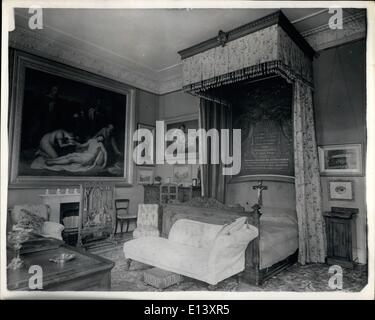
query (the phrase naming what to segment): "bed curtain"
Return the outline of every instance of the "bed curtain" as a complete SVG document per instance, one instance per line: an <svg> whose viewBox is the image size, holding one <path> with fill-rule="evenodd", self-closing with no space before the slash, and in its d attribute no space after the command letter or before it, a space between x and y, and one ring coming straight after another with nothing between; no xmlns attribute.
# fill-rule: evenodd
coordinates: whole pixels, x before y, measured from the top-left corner
<svg viewBox="0 0 375 320"><path fill-rule="evenodd" d="M217 164L211 164L211 139L207 139L207 143L205 151L204 151L207 156L207 164L201 164L201 176L202 184L201 188L202 196L214 198L223 203L225 202L225 196L227 180L227 176L222 174L223 166L221 161ZM231 129L231 111L230 107L222 103L207 99L201 97L200 106L199 127L208 131L211 129L222 129Z"/></svg>
<svg viewBox="0 0 375 320"><path fill-rule="evenodd" d="M321 189L315 132L313 106L312 89L301 81L294 81L293 100L294 141L295 184L296 198L296 208L298 220L299 238L299 261L302 265L308 262L324 262L326 254L324 224L322 214Z"/></svg>

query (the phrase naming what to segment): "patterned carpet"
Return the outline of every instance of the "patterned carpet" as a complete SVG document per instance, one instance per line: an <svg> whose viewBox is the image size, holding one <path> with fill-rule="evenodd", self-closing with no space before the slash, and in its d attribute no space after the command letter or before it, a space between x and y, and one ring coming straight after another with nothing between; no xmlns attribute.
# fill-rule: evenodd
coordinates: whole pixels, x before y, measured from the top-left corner
<svg viewBox="0 0 375 320"><path fill-rule="evenodd" d="M237 277L229 278L219 283L215 289L217 291L236 291L240 292L259 291L274 291L307 292L333 291L328 284L329 278L333 275L328 273L329 266L324 264L312 264L303 266L297 263L267 281L260 287L250 285L241 281L238 284ZM98 254L105 258L116 262L111 274L113 291L160 291L143 283L143 271L152 267L135 261L132 262L129 272L125 270L125 261L121 244L114 249ZM356 265L355 270L343 269L343 292L358 292L367 284L367 265ZM207 284L190 278L184 277L184 281L177 285L173 285L163 291L207 291Z"/></svg>

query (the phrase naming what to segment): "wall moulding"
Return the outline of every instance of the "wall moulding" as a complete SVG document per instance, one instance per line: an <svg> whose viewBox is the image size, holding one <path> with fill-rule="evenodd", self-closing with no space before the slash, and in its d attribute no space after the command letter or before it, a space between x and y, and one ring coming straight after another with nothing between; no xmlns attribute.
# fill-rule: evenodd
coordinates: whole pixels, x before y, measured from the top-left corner
<svg viewBox="0 0 375 320"><path fill-rule="evenodd" d="M157 81L151 77L126 67L122 64L119 64L116 60L109 57L101 57L93 54L86 50L70 46L66 43L62 41L58 41L49 38L37 31L28 29L18 25L15 30L9 34L9 46L30 53L78 68L87 71L104 76L109 78L135 87L141 89L155 93L159 93L159 85Z"/></svg>

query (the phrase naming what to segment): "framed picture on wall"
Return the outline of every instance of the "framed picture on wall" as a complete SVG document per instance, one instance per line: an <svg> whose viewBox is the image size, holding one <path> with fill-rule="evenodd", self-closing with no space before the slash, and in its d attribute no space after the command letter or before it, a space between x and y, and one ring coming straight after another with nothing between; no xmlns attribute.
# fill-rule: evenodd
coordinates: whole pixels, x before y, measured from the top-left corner
<svg viewBox="0 0 375 320"><path fill-rule="evenodd" d="M188 160L189 159L197 159L199 151L198 147L198 139L195 139L194 142L189 144L189 135L188 130L193 129L197 130L199 126L198 121L198 115L193 114L188 116L178 117L171 119L165 120L166 128L166 136L169 141L166 141L165 150L165 156L167 160L174 158L180 160L181 157L177 157L177 152L172 152L167 148L172 145L173 142L180 143L184 144L184 156L182 159ZM183 135L178 135L177 132L178 129L182 131Z"/></svg>
<svg viewBox="0 0 375 320"><path fill-rule="evenodd" d="M123 84L91 73L25 53L16 51L14 55L13 79L11 83L11 99L9 124L10 154L10 186L39 186L69 184L79 181L108 180L127 185L132 183L133 162L131 157L132 135L134 128L134 91Z"/></svg>
<svg viewBox="0 0 375 320"><path fill-rule="evenodd" d="M363 174L362 155L362 148L361 144L349 144L345 145L335 145L319 146L319 159L320 169L321 175L331 176L340 175L354 175L360 176Z"/></svg>
<svg viewBox="0 0 375 320"><path fill-rule="evenodd" d="M138 184L148 185L153 184L154 180L154 169L149 167L138 167L138 178L137 180Z"/></svg>
<svg viewBox="0 0 375 320"><path fill-rule="evenodd" d="M330 200L342 200L353 201L354 199L354 194L353 185L352 181L334 180L332 180L328 182L329 186L329 196Z"/></svg>
<svg viewBox="0 0 375 320"><path fill-rule="evenodd" d="M156 162L155 153L155 126L153 126L148 124L138 123L137 126L137 130L142 129L147 129L151 131L153 138L153 142L152 146L148 146L143 150L141 152L141 157L144 158L145 162L152 162L152 164L143 163L142 166L155 166L155 160ZM139 137L139 139L136 139L140 142L135 142L135 146L142 142L145 143L145 138L143 137ZM152 154L148 154L146 157L146 153L145 149L151 150L152 150ZM139 161L136 162L139 163Z"/></svg>
<svg viewBox="0 0 375 320"><path fill-rule="evenodd" d="M173 168L173 179L175 183L186 185L190 185L192 184L191 171L191 166L189 165L174 165Z"/></svg>

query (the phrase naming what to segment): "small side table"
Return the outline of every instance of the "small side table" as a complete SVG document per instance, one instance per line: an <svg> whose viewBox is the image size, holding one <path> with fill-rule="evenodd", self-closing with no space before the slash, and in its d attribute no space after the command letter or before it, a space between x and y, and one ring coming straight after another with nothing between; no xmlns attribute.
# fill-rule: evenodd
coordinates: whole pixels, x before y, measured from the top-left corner
<svg viewBox="0 0 375 320"><path fill-rule="evenodd" d="M358 213L358 209L354 208L346 208L332 207L330 212L325 212L324 215L326 224L327 246L327 256L326 263L332 265L336 264L348 268L354 268L353 254L353 250L355 246L355 218Z"/></svg>

